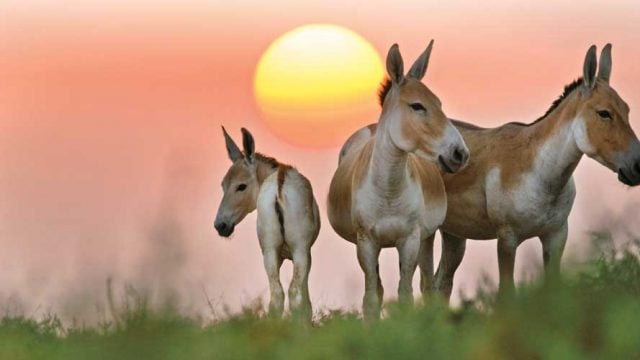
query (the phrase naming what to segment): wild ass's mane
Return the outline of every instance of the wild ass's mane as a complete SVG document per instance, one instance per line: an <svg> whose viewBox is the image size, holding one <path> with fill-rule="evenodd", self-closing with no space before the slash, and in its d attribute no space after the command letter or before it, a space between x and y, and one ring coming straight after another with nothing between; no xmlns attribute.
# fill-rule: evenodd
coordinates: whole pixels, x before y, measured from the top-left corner
<svg viewBox="0 0 640 360"><path fill-rule="evenodd" d="M255 153L254 156L256 160L260 161L269 165L273 168L276 168L282 165L289 166L287 165L279 162L279 161L272 157L270 157L260 153Z"/></svg>
<svg viewBox="0 0 640 360"><path fill-rule="evenodd" d="M260 153L257 153L254 155L256 160L271 166L272 169L277 169L278 173L277 174L278 196L280 196L284 182L285 178L286 171L293 168L293 166L279 162L279 161L272 157L270 157Z"/></svg>
<svg viewBox="0 0 640 360"><path fill-rule="evenodd" d="M385 77L385 79L381 82L379 92L378 90L379 105L382 106L386 97L391 89L392 85L391 79L389 77Z"/></svg>
<svg viewBox="0 0 640 360"><path fill-rule="evenodd" d="M533 122L528 124L517 122L511 122L507 124L523 126L530 126L539 122L546 118L549 115L576 89L583 84L583 79L584 78L580 77L564 87L563 93L554 101L550 107L545 113L545 114L540 117Z"/></svg>
<svg viewBox="0 0 640 360"><path fill-rule="evenodd" d="M545 113L545 114L540 117L533 122L527 124L519 122L511 122L507 124L525 126L530 126L544 119L552 112L576 89L583 84L583 78L580 77L564 87L563 93L556 99ZM380 85L380 88L378 92L379 102L380 106L382 106L387 95L391 88L391 81L387 76ZM472 129L482 129L481 127L477 127L473 125L468 124L457 121L453 121L456 125Z"/></svg>

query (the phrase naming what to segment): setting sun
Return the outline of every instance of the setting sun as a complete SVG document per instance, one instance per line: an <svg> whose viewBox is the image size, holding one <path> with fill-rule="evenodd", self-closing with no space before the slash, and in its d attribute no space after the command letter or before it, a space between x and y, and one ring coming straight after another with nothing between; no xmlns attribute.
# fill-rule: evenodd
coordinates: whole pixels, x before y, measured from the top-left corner
<svg viewBox="0 0 640 360"><path fill-rule="evenodd" d="M360 126L376 120L378 109L375 98L376 90L384 75L382 63L379 54L367 40L350 30L334 25L306 25L286 33L274 41L261 57L256 70L255 81L255 96L264 120L275 134L292 144L310 147L337 146L351 132Z"/></svg>

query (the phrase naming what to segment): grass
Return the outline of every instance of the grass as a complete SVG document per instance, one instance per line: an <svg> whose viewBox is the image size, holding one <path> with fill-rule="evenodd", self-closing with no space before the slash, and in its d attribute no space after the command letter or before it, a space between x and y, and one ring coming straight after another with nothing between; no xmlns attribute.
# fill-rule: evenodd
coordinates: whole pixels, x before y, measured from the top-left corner
<svg viewBox="0 0 640 360"><path fill-rule="evenodd" d="M614 249L607 234L596 234L599 256L579 268L566 270L562 278L547 278L522 286L514 296L497 299L489 292L465 301L459 309L451 309L436 298L417 308L402 308L392 304L387 306L388 317L366 327L356 314L336 311L318 315L313 326L307 326L294 320L272 318L264 314L260 305L250 306L241 313L210 323L182 316L172 310L155 311L148 308L143 299L138 298L117 316L117 320L94 327L64 326L54 315L41 320L13 316L0 319L0 359L275 359L286 358L309 359L398 359L447 358L497 359L506 358L592 359L608 358L617 359L640 358L640 262L637 242L620 250Z"/></svg>

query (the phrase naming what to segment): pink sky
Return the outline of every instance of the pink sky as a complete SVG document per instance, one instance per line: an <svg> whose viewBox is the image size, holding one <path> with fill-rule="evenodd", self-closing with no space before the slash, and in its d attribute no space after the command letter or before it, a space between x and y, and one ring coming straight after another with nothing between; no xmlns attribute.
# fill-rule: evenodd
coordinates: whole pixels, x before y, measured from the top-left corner
<svg viewBox="0 0 640 360"><path fill-rule="evenodd" d="M119 287L124 283L141 284L162 294L170 287L179 290L184 305L198 310L204 307L203 287L211 298L237 309L239 304L267 294L268 288L255 232L255 213L242 222L232 240L220 239L211 226L221 195L220 180L229 165L219 129L223 123L236 138L242 125L253 131L258 150L295 165L311 179L323 216L323 228L313 251L314 264L311 274L311 295L317 307L358 307L363 285L353 246L337 237L327 222L324 205L330 178L337 162L338 148L310 150L289 145L272 135L262 122L253 97L252 79L259 56L276 37L297 26L310 23L330 23L348 27L368 39L382 55L394 41L399 43L407 63L414 59L432 37L436 41L425 83L441 98L448 116L490 126L510 121L532 121L545 111L566 84L580 75L584 53L590 44L613 43L613 85L630 105L632 127L638 128L634 110L640 105L639 81L640 3L631 0L604 5L598 1L509 2L505 1L383 2L329 0L312 4L303 2L149 2L31 1L5 1L0 4L0 241L0 303L19 303L28 309L52 309L65 314L95 315L95 304L103 302L105 278L111 276ZM586 246L584 232L618 219L637 229L636 209L640 193L618 183L615 175L585 157L576 174L578 195L572 216L568 255L580 255ZM471 242L456 282L457 289L472 292L483 272L496 278L495 241ZM538 242L529 240L519 251L519 275L521 279L541 262ZM397 290L397 254L386 250L382 257L383 280L389 296ZM285 282L291 269L285 265ZM363 125L376 119L362 119Z"/></svg>

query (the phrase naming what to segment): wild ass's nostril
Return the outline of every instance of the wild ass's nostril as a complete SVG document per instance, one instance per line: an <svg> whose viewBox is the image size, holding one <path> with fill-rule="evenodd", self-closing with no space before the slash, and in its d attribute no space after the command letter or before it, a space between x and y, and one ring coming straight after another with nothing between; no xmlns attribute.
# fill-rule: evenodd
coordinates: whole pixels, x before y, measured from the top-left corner
<svg viewBox="0 0 640 360"><path fill-rule="evenodd" d="M214 225L215 229L219 232L224 232L228 229L228 225L226 222L222 221L218 222L217 221Z"/></svg>
<svg viewBox="0 0 640 360"><path fill-rule="evenodd" d="M457 146L454 150L452 158L454 163L457 164L462 164L465 160L465 152L462 148L458 147Z"/></svg>

